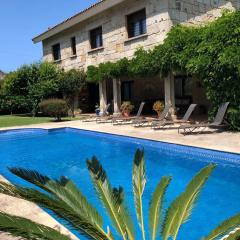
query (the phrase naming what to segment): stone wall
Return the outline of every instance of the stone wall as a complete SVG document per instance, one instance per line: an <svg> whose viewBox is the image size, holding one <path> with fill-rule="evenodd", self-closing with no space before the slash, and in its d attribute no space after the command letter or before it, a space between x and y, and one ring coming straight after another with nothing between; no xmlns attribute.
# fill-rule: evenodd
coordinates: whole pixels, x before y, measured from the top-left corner
<svg viewBox="0 0 240 240"><path fill-rule="evenodd" d="M122 3L100 14L50 38L43 41L43 50L44 60L53 61L52 54L52 46L59 42L61 46L61 60L57 63L66 70L73 68L82 68L86 69L88 65L97 65L103 62L110 61L116 61L124 57L131 58L138 47L149 49L163 42L172 26L180 23L183 24L193 25L209 22L221 16L223 9L227 9L232 10L240 8L240 0L147 0L127 0ZM164 80L159 77L144 79L120 79L124 81L134 80L134 85L133 102L138 105L140 101L146 100L150 102L159 99L164 99ZM132 39L128 39L126 24L126 16L144 8L146 9L147 21L147 34ZM193 83L192 94L192 99L194 103L208 107L209 103L206 98L204 89L196 78ZM103 33L103 48L95 50L91 50L89 39L89 31L102 25ZM113 92L112 81L107 81L107 103L111 102L113 98ZM77 56L71 56L71 38L76 36L77 50Z"/></svg>
<svg viewBox="0 0 240 240"><path fill-rule="evenodd" d="M238 0L170 0L169 3L169 13L170 17L174 24L182 23L187 24L194 24L194 25L198 24L202 24L214 20L222 15L223 10L228 10L232 11L233 10L240 9L240 1Z"/></svg>
<svg viewBox="0 0 240 240"><path fill-rule="evenodd" d="M166 36L166 34L172 26L172 23L169 17L168 10L168 0L130 0L132 1L127 1L84 22L43 42L43 50L44 60L52 61L52 45L59 43L61 44L61 51L62 61L58 63L66 69L75 68L85 68L90 65L94 65L108 61L115 61L124 57L132 57L136 49L140 47L143 47L147 49L152 47L162 42ZM126 25L126 15L133 13L146 7L147 21L147 34L138 38L132 39L128 39ZM91 51L89 40L89 31L102 25L103 31L103 48L98 50ZM77 47L77 57L71 57L71 53L70 38L74 36L76 37Z"/></svg>
<svg viewBox="0 0 240 240"><path fill-rule="evenodd" d="M160 43L165 39L167 33L173 25L178 23L197 24L212 20L220 16L223 9L236 9L240 8L240 0L234 0L230 1L222 0L187 0L183 1L177 0L128 0L121 4L102 13L55 36L43 41L43 52L44 60L53 61L52 56L52 44L61 43L61 53L62 59L59 63L64 69L79 68L85 68L90 65L96 65L103 62L110 61L115 61L121 58L126 57L131 58L138 47L151 48ZM147 20L147 34L143 36L133 39L128 39L126 25L126 15L137 11L146 8ZM89 40L89 31L101 25L103 29L103 48L96 50L91 50ZM77 47L77 56L71 57L71 46L70 39L74 36L76 37Z"/></svg>
<svg viewBox="0 0 240 240"><path fill-rule="evenodd" d="M231 1L223 0L150 0L128 0L121 4L75 26L48 39L43 42L43 50L44 60L53 61L52 56L52 44L61 43L61 54L62 60L59 62L60 66L66 69L77 68L85 68L90 65L97 65L100 63L108 61L115 61L121 58L126 57L131 58L136 49L140 47L147 49L151 48L160 43L165 39L167 33L173 25L178 23L197 24L212 20L220 16L223 9L240 9L240 0L234 0ZM126 25L126 16L146 7L147 21L147 34L134 39L128 39ZM103 48L96 50L91 50L89 40L89 31L101 25L103 29ZM77 49L77 56L71 57L71 46L70 39L74 36L76 37Z"/></svg>
<svg viewBox="0 0 240 240"><path fill-rule="evenodd" d="M4 72L0 70L0 80L2 80L4 78L5 74Z"/></svg>

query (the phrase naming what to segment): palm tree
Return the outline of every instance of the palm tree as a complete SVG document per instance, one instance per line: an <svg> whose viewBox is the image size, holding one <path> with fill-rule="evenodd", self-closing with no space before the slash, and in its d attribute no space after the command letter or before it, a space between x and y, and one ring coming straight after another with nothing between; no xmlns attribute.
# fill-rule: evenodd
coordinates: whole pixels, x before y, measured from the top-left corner
<svg viewBox="0 0 240 240"><path fill-rule="evenodd" d="M71 229L75 230L84 236L88 239L99 240L113 240L117 238L109 228L103 229L103 219L99 212L89 203L87 199L71 180L62 177L58 180L53 180L34 171L18 168L11 168L10 171L14 174L42 189L41 191L31 188L8 184L4 182L0 182L0 193L28 200L37 204L41 207L51 210L57 216L65 221ZM171 181L171 177L162 177L155 190L151 198L149 209L149 219L150 237L146 236L143 208L143 195L146 183L146 176L144 154L143 150L137 150L133 162L132 181L135 207L137 217L142 234L142 240L149 239L154 240L159 237L164 240L177 239L178 233L182 225L190 218L192 210L197 200L201 190L214 169L215 165L211 164L201 170L190 182L187 186L184 192L179 195L171 204L165 213L163 204L165 197L166 191ZM112 223L112 228L116 229L116 234L124 240L136 240L133 221L125 203L124 191L122 187L116 188L112 187L105 171L95 156L91 160L87 160L87 166L94 186L97 194L107 213ZM38 224L26 219L0 212L0 231L9 233L14 236L19 236L25 239L34 240L42 239L47 240L69 240L70 238L48 227ZM210 233L204 240L214 240L222 237L226 240L233 240L240 236L240 214L238 214L225 221Z"/></svg>

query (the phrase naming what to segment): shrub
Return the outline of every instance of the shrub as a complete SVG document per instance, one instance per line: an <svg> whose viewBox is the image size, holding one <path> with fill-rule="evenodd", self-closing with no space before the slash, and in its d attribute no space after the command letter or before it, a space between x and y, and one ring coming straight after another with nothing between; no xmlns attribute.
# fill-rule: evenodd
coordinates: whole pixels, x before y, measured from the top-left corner
<svg viewBox="0 0 240 240"><path fill-rule="evenodd" d="M231 129L235 130L240 131L240 108L236 109L238 108L232 108L228 110L227 119L230 124Z"/></svg>
<svg viewBox="0 0 240 240"><path fill-rule="evenodd" d="M0 94L4 97L2 101L3 107L9 112L31 112L35 115L37 111L38 104L44 99L52 97L55 97L58 92L58 84L59 76L62 71L56 65L49 63L45 62L43 63L36 63L28 65L24 65L15 71L8 74L6 76L0 90L1 90Z"/></svg>
<svg viewBox="0 0 240 240"><path fill-rule="evenodd" d="M40 103L39 106L40 109L44 115L47 115L55 118L56 120L61 121L61 117L66 116L68 111L67 103L63 100L59 99L47 99L49 100L45 100Z"/></svg>

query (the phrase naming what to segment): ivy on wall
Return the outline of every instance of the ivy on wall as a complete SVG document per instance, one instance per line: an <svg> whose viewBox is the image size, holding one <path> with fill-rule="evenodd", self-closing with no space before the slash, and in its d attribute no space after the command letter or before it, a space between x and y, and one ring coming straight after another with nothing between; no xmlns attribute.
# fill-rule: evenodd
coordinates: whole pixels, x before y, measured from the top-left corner
<svg viewBox="0 0 240 240"><path fill-rule="evenodd" d="M220 103L227 101L231 102L231 112L234 112L234 117L229 119L233 128L240 128L240 123L233 119L240 119L235 115L240 115L239 105L240 107L240 11L234 12L224 12L222 17L211 23L201 26L192 27L180 25L173 27L169 33L163 44L158 45L152 50L148 50L140 49L136 51L132 59L123 59L113 63L108 62L101 64L97 67L90 66L87 71L87 81L94 82L98 82L105 79L120 78L124 76L152 76L160 74L164 76L168 75L170 72L183 71L188 74L195 75L202 80L204 86L207 94L207 98L211 101L213 108L212 114L214 114ZM231 117L233 114L229 114Z"/></svg>

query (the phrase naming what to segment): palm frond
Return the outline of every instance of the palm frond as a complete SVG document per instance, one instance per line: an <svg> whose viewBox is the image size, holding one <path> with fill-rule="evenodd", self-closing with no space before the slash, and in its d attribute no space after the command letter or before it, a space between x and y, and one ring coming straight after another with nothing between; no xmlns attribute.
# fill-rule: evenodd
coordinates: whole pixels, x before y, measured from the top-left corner
<svg viewBox="0 0 240 240"><path fill-rule="evenodd" d="M165 193L169 184L171 180L171 178L169 177L162 177L161 181L159 183L156 188L155 192L153 194L150 205L149 212L149 223L152 240L154 240L156 239L156 235L160 225L160 216L162 208L162 205Z"/></svg>
<svg viewBox="0 0 240 240"><path fill-rule="evenodd" d="M51 228L36 223L24 218L9 215L9 214L4 213L0 212L0 230L1 232L5 232L13 236L20 237L30 240L70 240L72 239Z"/></svg>
<svg viewBox="0 0 240 240"><path fill-rule="evenodd" d="M220 237L222 237L226 234L230 232L232 230L237 227L240 227L240 214L238 214L224 221L217 227L213 230L211 232L208 236L203 239L205 240L214 240Z"/></svg>
<svg viewBox="0 0 240 240"><path fill-rule="evenodd" d="M144 218L143 213L142 196L145 188L146 182L146 175L145 166L144 155L144 151L138 149L135 154L135 156L133 165L132 180L134 197L135 207L138 221L141 228L143 240L145 240L145 239Z"/></svg>
<svg viewBox="0 0 240 240"><path fill-rule="evenodd" d="M164 240L167 240L170 236L175 240L182 224L186 222L189 218L191 214L191 212L198 198L200 192L207 180L210 175L214 169L216 165L211 164L210 165L202 169L190 182L183 193L173 201L173 202L170 206L165 217L164 226L162 232L162 236Z"/></svg>
<svg viewBox="0 0 240 240"><path fill-rule="evenodd" d="M99 227L100 228L102 228L103 222L102 218L95 208L91 205L88 202L86 198L74 184L72 181L68 180L68 182L63 186L58 183L54 181L49 181L45 186L52 191L52 193L64 202L76 212L77 212L83 216L87 219L93 224Z"/></svg>
<svg viewBox="0 0 240 240"><path fill-rule="evenodd" d="M37 186L43 188L43 186L51 179L48 177L43 175L36 171L27 169L20 168L16 168L12 167L14 168L9 168L9 171L15 175Z"/></svg>
<svg viewBox="0 0 240 240"><path fill-rule="evenodd" d="M32 202L39 205L39 206L50 210L60 218L64 219L69 226L73 229L79 232L83 235L89 239L93 239L97 240L99 239L112 240L112 238L100 228L95 225L80 213L74 210L64 202L62 200L48 194L43 193L33 189L16 186L11 185L6 183L0 182L0 193L6 194L15 197L21 198Z"/></svg>
<svg viewBox="0 0 240 240"><path fill-rule="evenodd" d="M76 212L89 221L99 229L99 231L102 231L102 227L103 221L101 216L93 206L89 204L86 198L76 186L72 181L62 176L58 181L55 181L46 176L42 175L36 171L26 169L18 168L11 168L10 171L16 175L33 184L39 187L52 194L56 197L60 199L64 202Z"/></svg>
<svg viewBox="0 0 240 240"><path fill-rule="evenodd" d="M122 188L117 189L113 189L102 166L98 160L94 156L91 160L87 160L87 164L90 175L95 188L97 193L113 224L119 234L125 239L134 239L134 234L132 225L132 221L131 221L127 210L124 204L124 193ZM125 220L127 220L127 225L125 221Z"/></svg>
<svg viewBox="0 0 240 240"><path fill-rule="evenodd" d="M223 237L222 240L239 240L240 238L240 225L239 227L231 232L226 236Z"/></svg>

